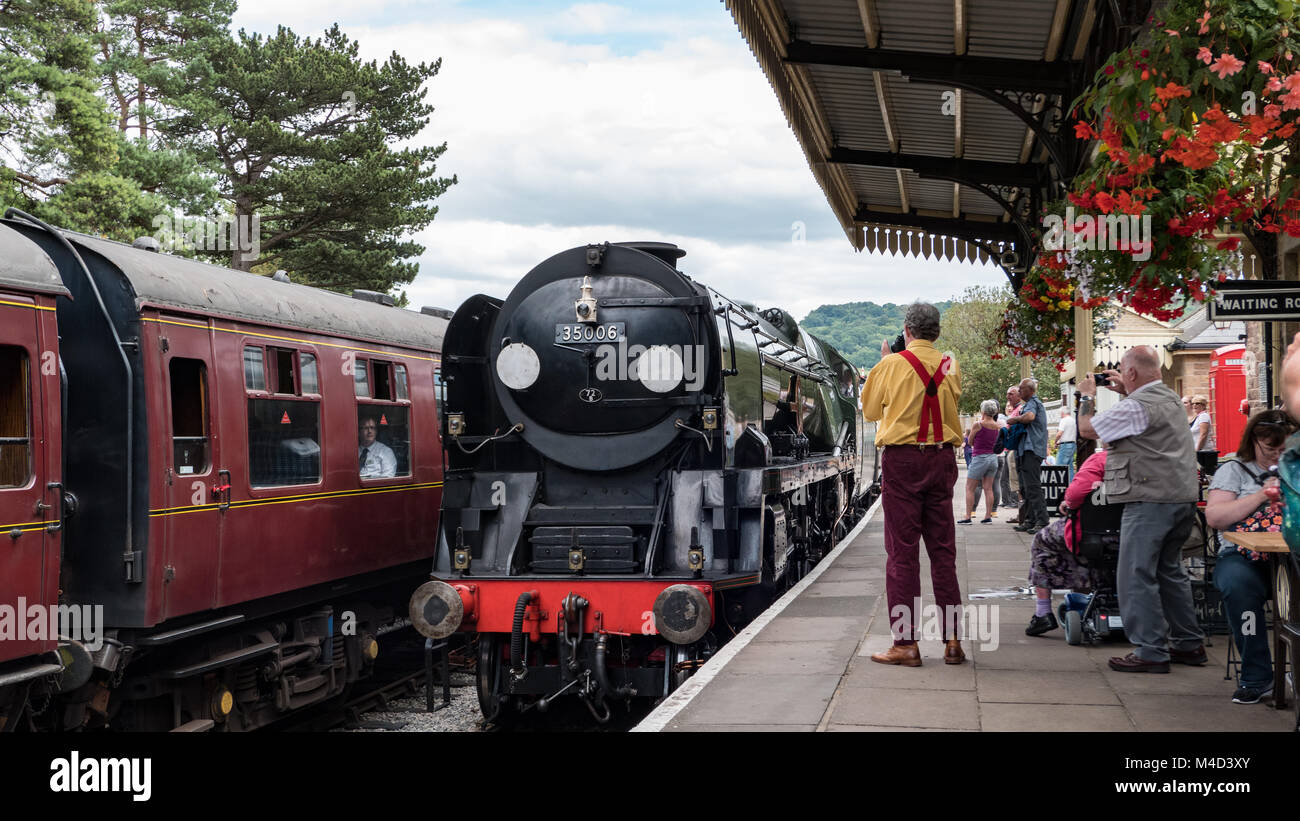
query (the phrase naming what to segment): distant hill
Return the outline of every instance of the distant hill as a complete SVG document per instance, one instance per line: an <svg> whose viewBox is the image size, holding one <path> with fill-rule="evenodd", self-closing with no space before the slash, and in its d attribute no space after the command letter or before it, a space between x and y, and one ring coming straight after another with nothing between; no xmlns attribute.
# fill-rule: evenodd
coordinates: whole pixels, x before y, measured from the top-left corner
<svg viewBox="0 0 1300 821"><path fill-rule="evenodd" d="M893 303L879 304L872 302L853 302L834 305L823 305L812 311L799 323L803 328L834 346L841 354L858 367L869 368L879 362L881 341L887 338L891 340L902 331L903 317L907 306ZM934 303L942 315L952 303L946 301Z"/></svg>

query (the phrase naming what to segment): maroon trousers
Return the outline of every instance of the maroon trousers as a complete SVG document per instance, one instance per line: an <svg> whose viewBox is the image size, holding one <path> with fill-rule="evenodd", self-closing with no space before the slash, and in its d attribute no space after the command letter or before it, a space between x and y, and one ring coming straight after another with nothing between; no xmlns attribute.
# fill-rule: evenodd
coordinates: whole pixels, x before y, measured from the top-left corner
<svg viewBox="0 0 1300 821"><path fill-rule="evenodd" d="M913 644L918 635L921 614L916 606L921 594L919 556L919 542L923 537L930 561L932 585L946 639L950 637L950 620L944 617L951 607L960 608L962 601L956 572L955 523L952 505L954 488L958 475L954 449L902 445L884 447L882 458L882 491L887 569L886 584L890 623L896 645Z"/></svg>

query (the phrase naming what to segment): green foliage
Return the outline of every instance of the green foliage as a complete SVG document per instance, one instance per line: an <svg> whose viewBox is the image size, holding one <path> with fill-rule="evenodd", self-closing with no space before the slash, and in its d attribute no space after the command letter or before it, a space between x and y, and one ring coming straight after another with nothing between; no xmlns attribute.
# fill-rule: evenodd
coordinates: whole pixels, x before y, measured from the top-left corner
<svg viewBox="0 0 1300 821"><path fill-rule="evenodd" d="M834 346L846 359L859 368L870 368L880 361L880 347L883 340L892 340L901 332L907 305L890 303L855 302L833 305L823 305L811 312L799 325ZM952 303L946 301L934 303L942 316Z"/></svg>
<svg viewBox="0 0 1300 821"><path fill-rule="evenodd" d="M440 63L411 65L394 52L383 65L359 60L358 46L335 26L318 39L302 38L284 27L268 37L241 31L191 68L186 92L175 100L180 113L166 128L183 146L222 171L217 186L220 196L232 204L235 217L260 217L261 259L249 262L235 252L227 264L247 270L254 264L270 262L291 272L296 280L332 289L364 288L386 292L413 280L418 268L411 260L424 248L402 237L431 223L438 209L430 203L457 180L437 177L435 163L447 145L394 148L415 138L428 122L432 107L424 103L423 83L437 74Z"/></svg>
<svg viewBox="0 0 1300 821"><path fill-rule="evenodd" d="M5 204L31 208L77 173L104 171L117 161L118 142L107 112L96 91L92 38L96 22L94 6L84 0L8 0L0 4L0 163L5 168L0 176Z"/></svg>
<svg viewBox="0 0 1300 821"><path fill-rule="evenodd" d="M345 291L356 287L391 292L415 277L421 246L406 237L431 223L437 211L431 202L457 180L437 177L435 163L447 146L412 147L434 110L424 102L424 83L437 74L439 63L410 65L395 53L382 64L360 61L358 46L335 26L318 39L303 38L282 27L273 37L228 32L236 0L0 0L0 207L17 206L61 226L122 240L165 231L155 220L259 217L260 258L247 260L240 251L207 254L242 270L286 268L299 281Z"/></svg>
<svg viewBox="0 0 1300 821"><path fill-rule="evenodd" d="M964 413L976 413L982 400L997 399L1000 408L1004 403L1006 388L1020 381L1020 361L997 347L997 332L1007 305L1013 297L1010 287L989 287L971 286L943 314L941 335L936 344L942 350L952 352L960 368L962 379L962 394L958 409ZM1040 360L1033 363L1033 376L1040 381L1040 398L1048 402L1057 395L1059 382L1058 372L1052 362Z"/></svg>

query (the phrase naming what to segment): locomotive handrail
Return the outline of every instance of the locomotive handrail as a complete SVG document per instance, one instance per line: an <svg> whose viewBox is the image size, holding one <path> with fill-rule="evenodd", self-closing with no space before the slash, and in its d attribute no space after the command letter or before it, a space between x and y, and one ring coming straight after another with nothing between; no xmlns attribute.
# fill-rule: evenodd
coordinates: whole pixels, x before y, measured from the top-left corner
<svg viewBox="0 0 1300 821"><path fill-rule="evenodd" d="M763 361L781 369L794 373L817 382L825 383L827 381L825 376L762 352L761 356Z"/></svg>
<svg viewBox="0 0 1300 821"><path fill-rule="evenodd" d="M602 299L600 303L601 307L690 307L708 305L709 301L707 296L695 296L683 297L644 297L610 298Z"/></svg>

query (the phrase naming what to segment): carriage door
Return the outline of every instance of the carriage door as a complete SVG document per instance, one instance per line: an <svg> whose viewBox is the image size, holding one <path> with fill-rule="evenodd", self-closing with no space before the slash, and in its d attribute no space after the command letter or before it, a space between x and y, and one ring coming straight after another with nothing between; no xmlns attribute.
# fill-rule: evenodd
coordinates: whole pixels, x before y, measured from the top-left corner
<svg viewBox="0 0 1300 821"><path fill-rule="evenodd" d="M164 407L159 430L165 425L166 464L162 472L167 482L163 532L166 544L164 574L164 619L215 607L222 521L229 493L220 489L230 481L221 469L220 448L213 417L218 386L213 366L212 330L200 320L163 319L159 327Z"/></svg>
<svg viewBox="0 0 1300 821"><path fill-rule="evenodd" d="M58 541L46 528L58 521L57 490L46 486L56 478L49 474L50 463L47 457L47 438L59 432L44 430L42 381L40 375L43 362L54 369L53 386L58 386L56 353L43 358L38 338L38 310L30 298L0 294L0 604L12 613L22 604L28 607L51 604L56 580L44 578L47 573L57 573L55 562L46 570L47 551L57 551ZM0 639L0 662L53 648L53 641L29 640L25 628L20 635L16 632Z"/></svg>

